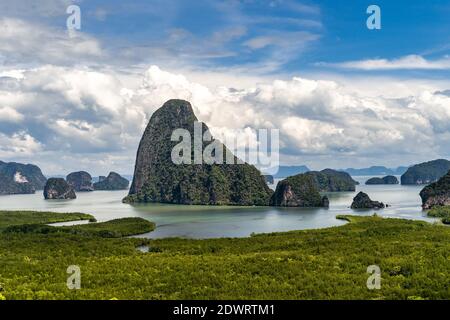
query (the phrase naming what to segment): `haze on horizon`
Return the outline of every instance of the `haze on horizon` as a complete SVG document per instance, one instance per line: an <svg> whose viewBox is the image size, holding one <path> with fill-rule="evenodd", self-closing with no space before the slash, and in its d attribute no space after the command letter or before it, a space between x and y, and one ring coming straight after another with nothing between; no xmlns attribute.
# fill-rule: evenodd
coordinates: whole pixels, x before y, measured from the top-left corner
<svg viewBox="0 0 450 320"><path fill-rule="evenodd" d="M0 160L38 164L46 175L65 174L74 171L85 170L96 176L113 171L125 174L132 174L138 143L152 113L168 99L178 98L190 101L198 118L218 134L232 133L234 129L256 130L264 128L280 130L280 161L282 165L306 165L312 169L382 166L395 168L438 158L449 158L450 148L450 2L437 0L431 4L418 1L377 1L382 13L382 30L367 30L367 1L357 0L349 9L327 0L317 1L274 0L268 1L223 1L201 0L194 3L183 1L96 1L43 0L37 4L30 0L20 0L12 3L0 2ZM66 8L74 3L81 8L81 30L68 34L66 27Z"/></svg>

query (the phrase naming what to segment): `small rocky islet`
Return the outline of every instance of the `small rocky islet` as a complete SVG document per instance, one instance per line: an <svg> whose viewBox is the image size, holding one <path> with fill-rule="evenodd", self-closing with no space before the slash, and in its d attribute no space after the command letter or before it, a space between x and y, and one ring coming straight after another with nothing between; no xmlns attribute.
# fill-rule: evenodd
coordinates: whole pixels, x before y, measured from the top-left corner
<svg viewBox="0 0 450 320"><path fill-rule="evenodd" d="M382 209L386 207L387 206L383 203L378 201L374 201L370 199L370 198L367 194L363 192L359 192L354 198L351 207L353 209Z"/></svg>
<svg viewBox="0 0 450 320"><path fill-rule="evenodd" d="M368 185L394 185L399 184L399 179L398 181L397 177L390 175L380 178L380 177L369 178L371 179L367 180L365 184Z"/></svg>
<svg viewBox="0 0 450 320"><path fill-rule="evenodd" d="M76 194L74 189L65 179L61 178L49 178L44 188L44 198L47 200L61 200L76 199Z"/></svg>
<svg viewBox="0 0 450 320"><path fill-rule="evenodd" d="M107 190L111 191L116 190L123 190L128 189L129 181L113 171L107 177L99 178L100 181L96 183L92 183L92 178L90 174L84 171L70 173L66 178L49 178L44 188L44 198L47 200L52 200L57 199L59 200L76 199L76 192L89 192L97 190Z"/></svg>

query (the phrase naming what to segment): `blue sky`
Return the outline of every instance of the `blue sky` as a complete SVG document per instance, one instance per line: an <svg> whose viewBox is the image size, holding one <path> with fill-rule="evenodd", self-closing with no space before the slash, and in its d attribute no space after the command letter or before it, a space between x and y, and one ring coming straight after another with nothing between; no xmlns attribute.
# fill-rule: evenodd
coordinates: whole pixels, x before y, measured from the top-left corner
<svg viewBox="0 0 450 320"><path fill-rule="evenodd" d="M168 98L183 98L191 101L198 116L218 132L225 133L232 129L276 128L280 130L281 147L280 158L283 164L306 164L312 168L382 165L391 166L408 165L433 158L449 158L450 152L450 1L388 1L226 0L150 0L110 1L88 0L18 0L13 2L0 1L0 160L37 162L49 173L86 169L102 175L104 166L123 173L132 173L135 153L141 134L151 115ZM66 30L67 6L77 4L81 10L81 30L71 34ZM381 30L368 30L366 8L373 3L381 8Z"/></svg>
<svg viewBox="0 0 450 320"><path fill-rule="evenodd" d="M335 1L296 1L292 0L252 1L213 1L209 0L189 1L116 1L79 1L82 11L83 32L103 40L106 46L123 46L164 47L170 50L185 50L184 55L200 64L212 67L229 67L269 61L277 65L270 71L291 73L329 69L329 66L317 66L319 62L332 63L370 59L395 59L410 55L418 55L431 60L439 59L449 54L450 1L374 1L357 0L349 2ZM382 30L370 30L366 28L367 8L371 3L381 7ZM446 77L449 72L426 73L434 77ZM53 23L61 26L62 17L54 17ZM388 73L408 73L412 70L395 70Z"/></svg>
<svg viewBox="0 0 450 320"><path fill-rule="evenodd" d="M254 0L231 1L208 0L187 1L183 0L163 1L159 0L107 1L92 0L88 1L61 1L65 4L78 4L82 11L82 32L96 38L106 47L117 53L127 47L137 52L133 62L147 62L152 60L148 50L157 48L173 52L174 56L205 67L231 67L271 63L271 67L262 71L294 74L300 72L330 71L330 64L357 60L376 59L398 59L405 56L417 55L430 60L440 59L449 54L450 2L442 0L428 2L416 0L406 1L376 1L354 0L350 2L338 1ZM31 10L20 11L13 14L35 20L64 30L66 17L63 8L49 15ZM366 26L367 8L371 3L381 7L382 30L368 30ZM391 71L385 73L426 75L434 77L447 77L449 72L436 71L430 72L407 69Z"/></svg>

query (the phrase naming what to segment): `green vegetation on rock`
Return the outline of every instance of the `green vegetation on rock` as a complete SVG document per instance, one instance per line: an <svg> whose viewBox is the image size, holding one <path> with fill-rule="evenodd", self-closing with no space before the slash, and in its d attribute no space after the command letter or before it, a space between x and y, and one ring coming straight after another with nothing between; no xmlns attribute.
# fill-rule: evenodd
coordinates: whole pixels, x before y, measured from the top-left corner
<svg viewBox="0 0 450 320"><path fill-rule="evenodd" d="M275 206L298 207L328 207L329 203L327 197L322 197L319 191L318 185L313 175L305 174L299 174L285 179L279 182L273 195L270 202L270 205Z"/></svg>
<svg viewBox="0 0 450 320"><path fill-rule="evenodd" d="M129 185L129 181L125 178L124 178L117 173L113 172L110 172L108 176L100 179L100 181L96 182L93 186L95 190L123 190L127 189Z"/></svg>
<svg viewBox="0 0 450 320"><path fill-rule="evenodd" d="M268 205L272 193L258 169L246 163L238 164L238 159L233 156L233 164L225 163L225 157L229 151L219 142L213 139L209 142L203 142L202 152L209 145L213 143L223 148L224 164L188 164L175 164L172 160L172 150L180 141L171 141L172 133L178 129L184 129L191 134L191 146L194 146L194 127L197 119L189 102L182 100L169 100L161 108L154 112L144 133L139 146L137 156L133 181L129 195L123 200L128 203L141 202L151 202L181 204L225 205ZM201 128L203 134L209 129L206 125L202 123Z"/></svg>
<svg viewBox="0 0 450 320"><path fill-rule="evenodd" d="M428 211L428 216L437 218L441 218L441 221L445 224L450 224L450 206L437 206Z"/></svg>
<svg viewBox="0 0 450 320"><path fill-rule="evenodd" d="M437 181L446 174L450 171L450 161L443 159L436 160L415 165L409 168L401 177L401 185L419 185L432 183Z"/></svg>
<svg viewBox="0 0 450 320"><path fill-rule="evenodd" d="M318 187L320 192L332 192L351 191L355 191L355 186L359 183L354 180L351 177L348 173L334 170L330 169L325 169L319 172L317 171L311 171L304 174L313 177Z"/></svg>
<svg viewBox="0 0 450 320"><path fill-rule="evenodd" d="M436 182L429 185L422 189L420 193L422 200L422 204L424 209L430 209L436 206L445 206L450 205L450 172L449 172L441 178Z"/></svg>
<svg viewBox="0 0 450 320"><path fill-rule="evenodd" d="M390 185L399 184L399 183L398 179L394 176L389 175L381 178L379 177L369 178L371 179L367 180L365 184L368 185Z"/></svg>

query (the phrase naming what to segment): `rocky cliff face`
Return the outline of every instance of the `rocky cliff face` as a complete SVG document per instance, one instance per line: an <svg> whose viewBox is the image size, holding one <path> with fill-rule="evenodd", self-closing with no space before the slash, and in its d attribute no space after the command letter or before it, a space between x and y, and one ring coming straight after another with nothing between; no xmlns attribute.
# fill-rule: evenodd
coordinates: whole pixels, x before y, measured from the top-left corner
<svg viewBox="0 0 450 320"><path fill-rule="evenodd" d="M372 178L366 181L365 185L390 185L399 184L399 183L398 179L394 176L387 176L382 178L376 177Z"/></svg>
<svg viewBox="0 0 450 320"><path fill-rule="evenodd" d="M189 102L182 100L169 100L161 108L154 112L140 142L136 160L134 176L129 196L124 199L125 202L155 202L181 204L238 205L268 205L272 192L267 185L263 176L254 166L247 164L232 164L228 163L220 164L207 164L203 162L199 164L174 164L171 155L173 149L181 141L171 141L172 132L177 129L186 129L190 134L192 150L194 147L194 124L197 119ZM213 139L209 142L203 142L202 149L213 143L217 146L224 147L220 142ZM209 129L204 124L200 129L203 134ZM238 162L237 158L233 156L234 163ZM225 157L227 152L223 148Z"/></svg>
<svg viewBox="0 0 450 320"><path fill-rule="evenodd" d="M94 184L94 189L97 190L123 190L127 189L129 185L129 181L126 179L122 177L117 173L113 172L111 172L107 177Z"/></svg>
<svg viewBox="0 0 450 320"><path fill-rule="evenodd" d="M0 173L0 195L24 194L31 194L35 193L36 190L32 184L28 182L22 181L16 177L16 179L10 177L2 173Z"/></svg>
<svg viewBox="0 0 450 320"><path fill-rule="evenodd" d="M296 207L329 207L329 201L327 197L321 197L317 183L312 175L304 174L300 174L295 176L289 177L279 182L269 204L273 206Z"/></svg>
<svg viewBox="0 0 450 320"><path fill-rule="evenodd" d="M429 185L424 188L420 193L422 199L423 209L430 209L436 206L450 206L450 172L449 172L436 182Z"/></svg>
<svg viewBox="0 0 450 320"><path fill-rule="evenodd" d="M35 165L15 163L14 162L8 163L0 161L0 194L12 194L33 193L37 190L42 190L46 182L46 179L39 168Z"/></svg>
<svg viewBox="0 0 450 320"><path fill-rule="evenodd" d="M450 161L444 159L436 160L412 166L401 177L401 185L416 185L429 184L435 182L445 175L450 169Z"/></svg>
<svg viewBox="0 0 450 320"><path fill-rule="evenodd" d="M81 172L74 172L69 174L66 178L67 183L73 187L76 192L80 192L93 191L94 189L92 182L92 178L90 174L84 171L79 171Z"/></svg>
<svg viewBox="0 0 450 320"><path fill-rule="evenodd" d="M359 192L353 200L353 202L351 206L352 209L380 209L385 208L385 204L381 202L376 201L372 201L369 196L365 193L363 192Z"/></svg>
<svg viewBox="0 0 450 320"><path fill-rule="evenodd" d="M67 199L76 199L76 195L73 187L68 184L63 178L49 178L44 188L44 198L48 200L56 199L60 200Z"/></svg>
<svg viewBox="0 0 450 320"><path fill-rule="evenodd" d="M318 187L320 192L330 192L351 191L355 191L356 187L355 186L359 183L354 180L351 177L348 173L334 170L330 169L326 169L319 172L315 171L311 171L304 174L312 177L316 183Z"/></svg>

